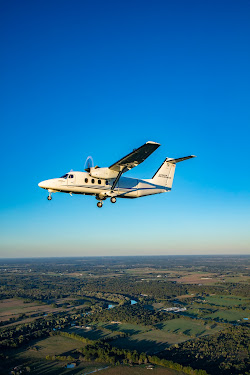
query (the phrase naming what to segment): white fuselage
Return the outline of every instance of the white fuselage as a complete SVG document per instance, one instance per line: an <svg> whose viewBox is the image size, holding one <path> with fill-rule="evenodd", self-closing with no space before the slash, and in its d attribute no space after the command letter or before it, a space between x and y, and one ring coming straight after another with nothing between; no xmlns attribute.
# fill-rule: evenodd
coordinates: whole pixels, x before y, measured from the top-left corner
<svg viewBox="0 0 250 375"><path fill-rule="evenodd" d="M152 179L146 180L133 178L121 177L111 194L110 193L115 178L107 179L95 178L86 172L68 172L65 177L46 180L39 183L39 187L43 188L51 192L61 192L75 194L94 195L104 200L106 197L114 195L120 198L136 198L144 196L162 193L166 192L170 190L168 187L157 185L155 183Z"/></svg>

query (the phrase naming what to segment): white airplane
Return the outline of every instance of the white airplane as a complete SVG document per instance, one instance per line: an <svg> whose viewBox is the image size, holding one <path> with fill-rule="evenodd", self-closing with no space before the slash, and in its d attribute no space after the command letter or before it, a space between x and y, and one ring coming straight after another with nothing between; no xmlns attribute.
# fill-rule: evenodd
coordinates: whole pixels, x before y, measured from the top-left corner
<svg viewBox="0 0 250 375"><path fill-rule="evenodd" d="M166 158L155 174L151 179L141 179L122 177L122 174L139 165L158 148L161 144L150 141L139 147L109 167L103 168L88 165L84 172L76 171L71 171L59 178L55 178L43 181L38 184L38 186L49 191L48 201L52 199L51 193L62 192L70 194L94 195L98 201L97 206L102 208L104 200L109 197L111 202L115 203L117 198L135 198L167 192L171 190L175 171L176 163L195 157L195 155L192 155L176 159L170 158ZM88 158L87 162L92 158Z"/></svg>

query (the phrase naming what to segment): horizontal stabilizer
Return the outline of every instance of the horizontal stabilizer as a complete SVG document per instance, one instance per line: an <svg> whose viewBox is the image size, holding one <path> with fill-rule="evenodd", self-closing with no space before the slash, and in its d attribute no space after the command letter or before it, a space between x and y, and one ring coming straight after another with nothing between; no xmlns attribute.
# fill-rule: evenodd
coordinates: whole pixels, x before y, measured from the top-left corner
<svg viewBox="0 0 250 375"><path fill-rule="evenodd" d="M169 163L175 164L179 162L183 162L182 161L190 159L196 157L195 155L191 155L189 156L188 156L180 158L174 159L170 158L166 158L166 161Z"/></svg>

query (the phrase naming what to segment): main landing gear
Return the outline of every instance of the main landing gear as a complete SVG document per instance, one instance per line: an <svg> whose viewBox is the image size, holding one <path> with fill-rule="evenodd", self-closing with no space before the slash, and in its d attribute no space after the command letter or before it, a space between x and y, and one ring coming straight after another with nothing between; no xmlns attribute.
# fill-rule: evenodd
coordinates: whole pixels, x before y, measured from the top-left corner
<svg viewBox="0 0 250 375"><path fill-rule="evenodd" d="M100 200L97 204L97 207L101 208L103 206L103 202L101 201ZM111 197L110 199L111 203L116 203L116 198L115 197Z"/></svg>

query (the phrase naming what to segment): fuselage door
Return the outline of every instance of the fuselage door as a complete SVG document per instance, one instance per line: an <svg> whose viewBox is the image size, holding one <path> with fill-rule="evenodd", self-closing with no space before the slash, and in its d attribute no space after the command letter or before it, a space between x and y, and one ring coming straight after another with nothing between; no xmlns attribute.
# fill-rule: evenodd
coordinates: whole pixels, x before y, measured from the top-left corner
<svg viewBox="0 0 250 375"><path fill-rule="evenodd" d="M74 185L75 183L75 174L73 173L69 173L67 180L68 181L68 185Z"/></svg>

